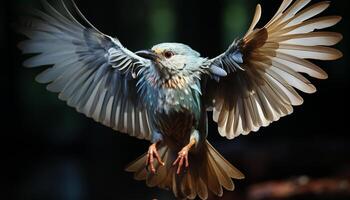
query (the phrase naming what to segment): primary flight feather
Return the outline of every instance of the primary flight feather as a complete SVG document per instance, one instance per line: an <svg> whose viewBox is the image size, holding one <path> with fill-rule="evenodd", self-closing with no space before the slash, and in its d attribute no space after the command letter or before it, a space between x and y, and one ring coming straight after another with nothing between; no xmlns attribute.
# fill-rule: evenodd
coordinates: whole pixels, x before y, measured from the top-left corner
<svg viewBox="0 0 350 200"><path fill-rule="evenodd" d="M78 111L115 130L151 142L148 152L128 166L127 171L134 172L136 180L146 180L147 186L157 186L171 190L177 198L193 199L197 196L207 200L209 191L221 197L224 189L234 190L232 179L244 179L243 174L220 155L207 141L207 111L213 111L213 120L217 122L220 135L232 139L241 134L247 134L271 123L293 112L293 106L302 104L303 100L296 89L306 93L314 93L317 89L304 76L305 74L320 79L328 78L326 72L308 60L336 60L342 56L342 52L330 47L342 40L342 35L338 33L316 31L336 25L342 18L338 16L315 17L329 7L329 2L325 1L309 6L310 0L285 0L270 21L263 28L255 28L261 17L261 8L259 4L251 25L244 37L233 42L225 52L213 59L205 58L185 44L175 43L164 43L156 45L151 49L134 53L125 48L118 39L102 33L86 20L73 1L54 0L42 2L42 10L34 9L29 12L29 17L24 18L17 30L29 38L18 45L24 54L36 54L24 62L25 67L51 66L35 78L38 82L46 84L49 91L59 93L59 98Z"/></svg>

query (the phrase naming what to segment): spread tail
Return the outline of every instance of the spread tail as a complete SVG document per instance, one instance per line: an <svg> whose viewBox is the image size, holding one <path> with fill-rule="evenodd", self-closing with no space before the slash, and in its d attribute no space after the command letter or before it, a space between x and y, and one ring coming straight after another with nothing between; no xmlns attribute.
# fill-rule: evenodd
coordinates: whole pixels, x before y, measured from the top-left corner
<svg viewBox="0 0 350 200"><path fill-rule="evenodd" d="M129 165L126 170L129 172L134 172L134 178L137 180L146 180L147 186L152 187L156 186L167 189L172 190L176 197L182 199L195 199L197 195L204 200L208 198L208 192L210 191L218 196L222 196L223 192L222 187L230 191L234 190L234 184L232 179L243 179L244 175L218 153L208 141L199 152L189 154L189 167L186 172L182 172L180 175L176 174L176 166L171 166L177 156L177 153L166 146L161 147L158 152L165 164L165 166L161 166L156 160L155 167L158 173L154 174L147 172L145 165L147 157L146 153Z"/></svg>

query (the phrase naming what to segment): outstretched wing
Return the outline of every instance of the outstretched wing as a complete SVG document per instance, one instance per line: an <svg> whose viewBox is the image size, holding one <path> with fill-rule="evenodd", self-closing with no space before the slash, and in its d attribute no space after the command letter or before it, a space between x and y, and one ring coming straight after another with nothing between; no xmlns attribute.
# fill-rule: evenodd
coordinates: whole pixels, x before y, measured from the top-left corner
<svg viewBox="0 0 350 200"><path fill-rule="evenodd" d="M37 82L48 84L47 90L59 93L59 98L67 102L69 106L75 107L78 111L95 120L118 131L124 132L141 139L150 139L150 130L147 113L138 98L136 86L137 81L136 76L138 69L150 66L150 61L140 57L123 47L121 43L116 39L103 34L91 25L83 16L72 1L70 5L62 0L57 0L52 2L42 1L43 11L33 10L29 11L30 16L23 19L18 28L20 32L30 39L19 43L19 48L26 54L37 54L23 63L27 67L51 66L36 77Z"/></svg>
<svg viewBox="0 0 350 200"><path fill-rule="evenodd" d="M280 8L272 19L262 29L255 28L261 16L261 8L258 4L253 22L246 35L240 40L235 41L226 52L212 60L211 68L222 68L228 73L226 77L221 78L215 77L219 81L210 80L207 84L205 101L210 102L208 106L213 108L213 119L217 122L220 134L230 139L242 134L247 134L252 131L256 131L262 126L266 126L282 117L292 113L294 105L301 105L304 101L294 88L306 93L314 93L316 89L301 73L320 79L326 79L327 75L322 69L306 59L327 60L334 60L341 57L342 53L335 49L328 47L337 44L342 38L341 34L330 32L315 32L315 30L322 29L333 26L341 20L340 16L313 17L324 11L329 5L328 1L317 3L305 8L311 0L298 0L294 2L290 0L284 0Z"/></svg>

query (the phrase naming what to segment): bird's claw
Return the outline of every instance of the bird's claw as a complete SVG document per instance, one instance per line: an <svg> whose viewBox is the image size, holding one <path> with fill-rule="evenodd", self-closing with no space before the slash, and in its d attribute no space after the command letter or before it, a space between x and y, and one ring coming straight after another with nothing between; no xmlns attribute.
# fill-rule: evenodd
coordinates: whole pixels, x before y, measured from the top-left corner
<svg viewBox="0 0 350 200"><path fill-rule="evenodd" d="M154 157L157 160L160 165L164 166L165 164L161 159L158 153L157 149L156 144L152 144L149 148L147 155L146 166L146 170L151 172L155 174L156 172L156 170L154 166ZM149 169L150 167L150 171Z"/></svg>
<svg viewBox="0 0 350 200"><path fill-rule="evenodd" d="M178 156L176 160L174 161L173 166L178 165L177 168L177 174L181 174L180 173L183 167L184 164L187 169L189 167L188 156L189 149L188 147L184 147L178 154Z"/></svg>

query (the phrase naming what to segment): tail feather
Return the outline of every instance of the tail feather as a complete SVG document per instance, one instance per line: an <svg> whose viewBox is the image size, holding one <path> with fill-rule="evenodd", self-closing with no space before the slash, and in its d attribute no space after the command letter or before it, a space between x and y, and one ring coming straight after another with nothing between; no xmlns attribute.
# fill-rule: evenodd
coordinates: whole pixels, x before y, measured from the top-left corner
<svg viewBox="0 0 350 200"><path fill-rule="evenodd" d="M228 173L219 165L212 165L215 173L219 178L219 181L220 183L225 189L233 191L232 190L234 189L234 185L232 180ZM210 153L210 157L212 160L214 159L212 155Z"/></svg>
<svg viewBox="0 0 350 200"><path fill-rule="evenodd" d="M207 173L208 180L207 178L207 183L209 190L215 194L216 195L220 197L223 195L223 191L221 186L219 178L213 168L213 164L214 165L217 163L212 163L210 159L209 160L207 168L208 172Z"/></svg>
<svg viewBox="0 0 350 200"><path fill-rule="evenodd" d="M243 179L244 177L244 175L235 167L229 162L220 154L217 151L208 141L207 143L210 155L212 156L216 163L218 163L217 166L218 166L224 171L232 178L237 179Z"/></svg>
<svg viewBox="0 0 350 200"><path fill-rule="evenodd" d="M197 189L198 196L202 199L207 199L208 197L208 190L206 185L202 179L203 178L199 178L198 180L198 184L196 189Z"/></svg>
<svg viewBox="0 0 350 200"><path fill-rule="evenodd" d="M197 195L203 200L208 198L209 191L218 196L222 196L223 192L222 187L230 191L234 190L234 184L232 179L240 179L245 178L243 174L226 160L207 142L200 151L189 155L189 161L190 165L186 172L179 175L176 174L176 167L172 166L172 164L176 157L177 153L166 146L159 148L159 154L166 164L163 168L156 160L155 162L156 174L148 173L145 166L147 155L145 154L128 166L126 170L129 172L134 172L134 178L137 180L146 180L147 186L152 187L158 186L158 187L171 190L177 198L184 199L195 199Z"/></svg>

